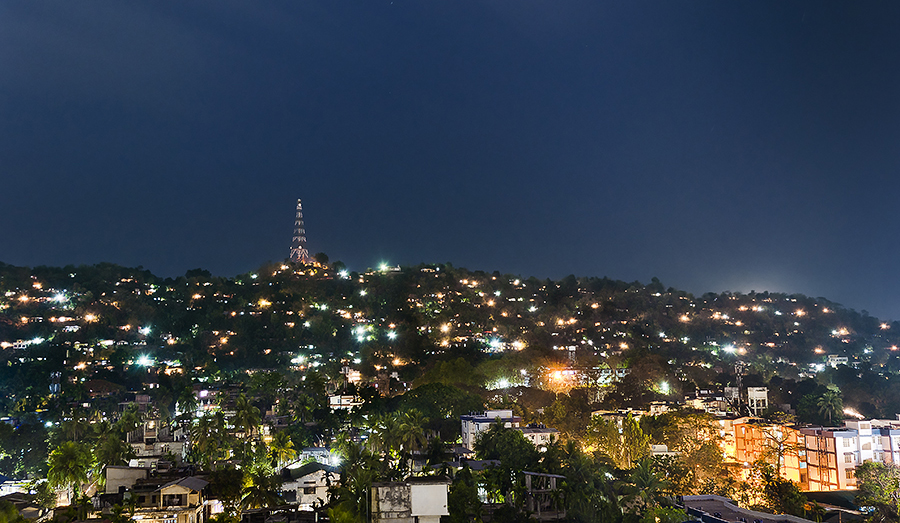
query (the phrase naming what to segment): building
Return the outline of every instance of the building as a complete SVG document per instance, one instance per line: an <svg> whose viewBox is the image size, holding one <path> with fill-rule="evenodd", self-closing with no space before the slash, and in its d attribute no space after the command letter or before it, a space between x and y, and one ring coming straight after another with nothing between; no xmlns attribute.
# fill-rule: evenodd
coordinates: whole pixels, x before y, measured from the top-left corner
<svg viewBox="0 0 900 523"><path fill-rule="evenodd" d="M518 428L521 423L521 418L513 415L512 410L489 410L482 413L474 413L461 416L462 431L462 445L469 450L473 450L478 435L489 428L492 424L499 421L505 428Z"/></svg>
<svg viewBox="0 0 900 523"><path fill-rule="evenodd" d="M748 387L747 391L748 399L748 407L753 416L761 416L768 408L768 389L765 387Z"/></svg>
<svg viewBox="0 0 900 523"><path fill-rule="evenodd" d="M448 478L434 477L412 477L403 482L395 482L373 483L371 489L371 521L375 523L439 523L442 516L449 515L447 503L450 482Z"/></svg>
<svg viewBox="0 0 900 523"><path fill-rule="evenodd" d="M760 460L772 464L784 478L799 483L803 472L801 465L802 443L802 436L796 428L784 425L768 423L761 419L755 418L740 418L733 421L734 441L734 459L747 471L755 461Z"/></svg>
<svg viewBox="0 0 900 523"><path fill-rule="evenodd" d="M525 427L521 427L517 429L537 448L542 451L546 450L547 446L559 439L559 432L557 429L549 428L541 424L530 424Z"/></svg>
<svg viewBox="0 0 900 523"><path fill-rule="evenodd" d="M137 458L145 463L144 467L147 463L175 458L179 463L185 457L187 436L183 430L177 427L171 422L162 422L157 418L146 419L136 430L126 434L127 441L135 452Z"/></svg>
<svg viewBox="0 0 900 523"><path fill-rule="evenodd" d="M137 497L137 507L132 519L147 523L202 523L206 522L205 503L203 492L208 482L199 478L190 476L165 483L154 490L151 485L138 483L134 487L132 495Z"/></svg>
<svg viewBox="0 0 900 523"><path fill-rule="evenodd" d="M314 510L314 506L320 506L328 502L328 488L330 481L337 481L339 469L335 467L316 462L312 462L293 468L282 468L282 494L286 502L298 505L300 510Z"/></svg>
<svg viewBox="0 0 900 523"><path fill-rule="evenodd" d="M806 466L808 473L801 481L802 489L812 491L856 489L855 467L867 461L876 461L886 463L897 463L900 458L900 421L890 420L854 420L845 422L845 427L833 428L819 427L800 429L804 439Z"/></svg>

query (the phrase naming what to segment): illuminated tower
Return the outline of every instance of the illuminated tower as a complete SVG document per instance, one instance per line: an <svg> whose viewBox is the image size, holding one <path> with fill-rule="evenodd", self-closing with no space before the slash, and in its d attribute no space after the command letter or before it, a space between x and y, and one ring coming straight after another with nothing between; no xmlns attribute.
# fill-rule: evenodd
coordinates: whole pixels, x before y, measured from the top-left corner
<svg viewBox="0 0 900 523"><path fill-rule="evenodd" d="M297 202L295 222L293 238L289 257L291 261L305 264L310 262L310 258L306 243L305 229L302 212L301 200L299 198Z"/></svg>

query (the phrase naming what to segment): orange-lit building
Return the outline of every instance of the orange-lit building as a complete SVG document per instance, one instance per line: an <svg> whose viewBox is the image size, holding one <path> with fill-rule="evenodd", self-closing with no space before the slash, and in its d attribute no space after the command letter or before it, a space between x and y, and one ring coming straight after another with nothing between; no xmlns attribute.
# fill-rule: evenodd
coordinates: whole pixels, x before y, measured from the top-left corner
<svg viewBox="0 0 900 523"><path fill-rule="evenodd" d="M804 440L798 429L788 426L769 423L757 418L740 418L733 421L734 439L734 458L747 472L755 461L761 460L774 466L779 470L782 477L800 484L805 473L805 460L802 459Z"/></svg>

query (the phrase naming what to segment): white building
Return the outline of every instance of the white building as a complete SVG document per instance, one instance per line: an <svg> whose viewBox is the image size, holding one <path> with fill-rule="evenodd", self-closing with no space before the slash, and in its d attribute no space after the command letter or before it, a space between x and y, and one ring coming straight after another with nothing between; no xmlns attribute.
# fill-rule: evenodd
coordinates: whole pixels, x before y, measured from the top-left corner
<svg viewBox="0 0 900 523"><path fill-rule="evenodd" d="M403 482L373 483L371 490L371 521L378 523L439 523L442 516L449 515L447 502L450 480L445 478L435 477L412 477Z"/></svg>
<svg viewBox="0 0 900 523"><path fill-rule="evenodd" d="M855 420L845 422L845 426L837 428L809 428L799 429L804 438L806 474L801 474L801 483L807 491L856 489L855 467L867 461L876 461L886 463L900 463L900 422L893 420Z"/></svg>
<svg viewBox="0 0 900 523"><path fill-rule="evenodd" d="M315 505L322 505L328 502L328 482L336 482L339 477L338 468L316 462L312 462L293 468L286 468L282 470L282 495L288 503L299 505L300 510L313 510Z"/></svg>
<svg viewBox="0 0 900 523"><path fill-rule="evenodd" d="M761 416L768 408L768 389L765 387L748 387L748 407L754 416Z"/></svg>
<svg viewBox="0 0 900 523"><path fill-rule="evenodd" d="M547 446L559 439L559 432L557 429L549 428L541 424L529 424L528 426L518 428L525 438L529 440L537 449L542 451L546 450Z"/></svg>
<svg viewBox="0 0 900 523"><path fill-rule="evenodd" d="M478 434L488 429L491 425L499 420L505 428L518 428L521 423L521 418L513 415L512 410L489 410L482 413L474 413L461 416L462 446L473 451Z"/></svg>

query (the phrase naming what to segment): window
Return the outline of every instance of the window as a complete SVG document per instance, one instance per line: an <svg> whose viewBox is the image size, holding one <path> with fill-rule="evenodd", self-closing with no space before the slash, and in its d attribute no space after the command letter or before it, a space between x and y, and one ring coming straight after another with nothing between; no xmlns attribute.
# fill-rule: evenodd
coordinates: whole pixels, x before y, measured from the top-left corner
<svg viewBox="0 0 900 523"><path fill-rule="evenodd" d="M853 454L851 453L845 453L844 456L844 463L853 463Z"/></svg>
<svg viewBox="0 0 900 523"><path fill-rule="evenodd" d="M314 487L304 487L304 495L315 495L316 493L316 488Z"/></svg>
<svg viewBox="0 0 900 523"><path fill-rule="evenodd" d="M845 447L850 447L851 445L851 438L843 438L844 446Z"/></svg>
<svg viewBox="0 0 900 523"><path fill-rule="evenodd" d="M846 475L846 479L848 479L849 480L854 478L854 469L846 469L845 473Z"/></svg>

